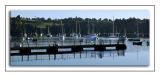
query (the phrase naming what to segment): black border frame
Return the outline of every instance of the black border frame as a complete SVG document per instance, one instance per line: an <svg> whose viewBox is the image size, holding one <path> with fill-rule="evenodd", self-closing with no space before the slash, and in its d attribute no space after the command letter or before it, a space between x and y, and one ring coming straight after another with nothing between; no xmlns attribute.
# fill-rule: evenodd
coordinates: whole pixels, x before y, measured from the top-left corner
<svg viewBox="0 0 160 76"><path fill-rule="evenodd" d="M155 72L155 5L5 5L5 72ZM141 70L128 70L130 71L124 70L116 70L112 71L106 70L93 70L95 71L89 70L85 71L81 70L75 70L77 71L73 70L68 70L70 71L66 70L62 70L58 71L60 70L55 71L54 69L54 71L50 70L43 70L41 71L31 70L27 71L29 70L17 71L11 70L13 71L8 71L6 67L7 67L8 64L6 64L6 57L7 51L6 53L6 48L8 48L6 42L7 38L6 40L6 33L7 35L6 31L7 33L6 28L7 30L6 25L6 12L7 14L6 9L7 6L150 6L154 7L154 70L145 70L147 71L143 70L145 71ZM117 67L116 65L115 67Z"/></svg>

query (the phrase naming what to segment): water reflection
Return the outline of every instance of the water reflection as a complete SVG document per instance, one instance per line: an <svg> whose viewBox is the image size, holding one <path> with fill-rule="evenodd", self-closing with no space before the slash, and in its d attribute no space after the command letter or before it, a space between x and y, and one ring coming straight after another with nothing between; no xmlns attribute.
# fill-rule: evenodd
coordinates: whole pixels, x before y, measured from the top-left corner
<svg viewBox="0 0 160 76"><path fill-rule="evenodd" d="M102 59L104 57L104 53L102 52L100 52L97 54L100 59Z"/></svg>
<svg viewBox="0 0 160 76"><path fill-rule="evenodd" d="M89 50L85 50L85 51L78 52L68 53L64 54L66 53L61 54L57 54L43 55L31 55L27 56L29 55L19 56L11 56L11 59L13 62L18 61L23 61L21 62L25 61L40 60L61 60L59 59L63 60L76 59L93 58L97 58L102 59L105 57L120 56L125 56L125 50L112 50L98 51Z"/></svg>
<svg viewBox="0 0 160 76"><path fill-rule="evenodd" d="M77 65L75 66L80 65L135 65L133 66L138 65L149 65L149 46L145 45L148 44L145 42L144 41L142 46L133 45L132 42L126 42L127 48L126 50L117 50L109 49L105 51L97 51L85 49L84 51L68 53L64 54L52 54L49 56L48 54L44 55L31 55L29 56L29 60L27 59L28 57L27 55L23 56L23 62L22 60L22 56L11 56L10 58L11 66L18 65L16 66L23 65L54 65L52 66L57 65ZM43 52L47 51L45 50L41 51Z"/></svg>

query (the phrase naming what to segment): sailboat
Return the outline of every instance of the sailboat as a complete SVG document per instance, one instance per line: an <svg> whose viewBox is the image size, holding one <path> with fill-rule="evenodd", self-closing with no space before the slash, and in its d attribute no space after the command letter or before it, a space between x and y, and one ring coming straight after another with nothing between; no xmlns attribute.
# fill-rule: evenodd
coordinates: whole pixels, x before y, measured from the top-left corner
<svg viewBox="0 0 160 76"><path fill-rule="evenodd" d="M137 38L135 38L134 42L133 40L133 45L142 45L142 42L139 36L139 31L138 22L137 25L137 34L136 32Z"/></svg>
<svg viewBox="0 0 160 76"><path fill-rule="evenodd" d="M128 40L127 35L126 31L127 33L126 28L125 26L124 30L124 34L121 36L119 36L119 41L123 41Z"/></svg>
<svg viewBox="0 0 160 76"><path fill-rule="evenodd" d="M94 33L94 25L92 23L92 33L90 35L90 31L89 20L88 21L88 34L89 35L85 36L85 39L91 43L97 43L95 42L99 39L97 35L97 34Z"/></svg>
<svg viewBox="0 0 160 76"><path fill-rule="evenodd" d="M62 20L60 26L61 24L61 27L62 31L61 29L62 33L59 35L59 39L62 41L66 40L65 39L65 36L63 27Z"/></svg>
<svg viewBox="0 0 160 76"><path fill-rule="evenodd" d="M114 16L113 19L113 26L112 31L113 33L109 36L107 38L108 40L112 40L117 41L119 40L119 37L115 35L115 33L114 26L115 28L114 21Z"/></svg>
<svg viewBox="0 0 160 76"><path fill-rule="evenodd" d="M77 21L77 16L76 16L76 28L75 28L75 33L72 33L71 35L74 39L78 39L81 38L81 34L80 34L80 23ZM79 30L77 29L77 26L79 24L79 27L78 26ZM77 31L78 30L78 31Z"/></svg>
<svg viewBox="0 0 160 76"><path fill-rule="evenodd" d="M33 35L33 37L32 41L35 42L37 42L38 38L37 39L38 34L36 32L34 37Z"/></svg>
<svg viewBox="0 0 160 76"><path fill-rule="evenodd" d="M49 30L49 25L48 28L48 32L47 37L52 37L52 36Z"/></svg>

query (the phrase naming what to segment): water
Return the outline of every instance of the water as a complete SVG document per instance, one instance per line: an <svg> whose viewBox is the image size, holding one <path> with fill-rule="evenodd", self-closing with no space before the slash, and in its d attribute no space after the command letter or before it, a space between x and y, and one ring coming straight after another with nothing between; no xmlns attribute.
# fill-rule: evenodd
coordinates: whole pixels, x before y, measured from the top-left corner
<svg viewBox="0 0 160 76"><path fill-rule="evenodd" d="M23 57L23 62L22 60L22 56L11 56L10 61L10 65L13 66L46 66L50 65L55 66L148 66L149 64L149 46L147 46L146 41L144 41L142 46L132 45L132 42L128 41L126 41L127 49L125 50L119 50L119 51L111 49L106 51L93 51L91 48L89 49L86 48L85 51L74 53L64 54L50 55L50 60L48 55L38 55L36 60L36 56L35 55L31 55L29 56L29 60L27 59L28 57L26 56ZM61 49L61 51L65 51L67 49ZM43 51L47 51L45 50L40 50ZM68 48L67 50L69 50ZM34 51L36 51L35 49ZM38 51L40 51L39 49Z"/></svg>

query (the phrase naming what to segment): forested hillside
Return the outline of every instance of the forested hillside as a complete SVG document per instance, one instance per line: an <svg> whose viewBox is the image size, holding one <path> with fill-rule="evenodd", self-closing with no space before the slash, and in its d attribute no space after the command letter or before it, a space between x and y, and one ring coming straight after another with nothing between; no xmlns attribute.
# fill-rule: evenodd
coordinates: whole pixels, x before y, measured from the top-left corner
<svg viewBox="0 0 160 76"><path fill-rule="evenodd" d="M25 33L29 36L34 36L34 35L36 32L39 36L42 32L45 36L48 32L49 31L53 36L57 36L55 35L62 33L62 28L63 26L64 31L63 33L67 35L68 36L72 33L78 33L82 34L82 36L93 33L99 34L97 35L102 36L106 36L112 33L113 33L113 23L114 25L114 33L120 33L118 34L123 35L126 33L127 36L130 37L134 37L137 32L137 30L141 37L149 37L149 19L127 18L129 19L117 19L115 18L113 22L113 19L109 19L107 18L103 19L99 18L100 19L92 18L85 18L76 17L72 18L72 17L61 19L55 19L47 18L49 19L42 18L36 17L38 18L24 18L19 15L16 17L10 17L10 35L14 37L22 37Z"/></svg>

